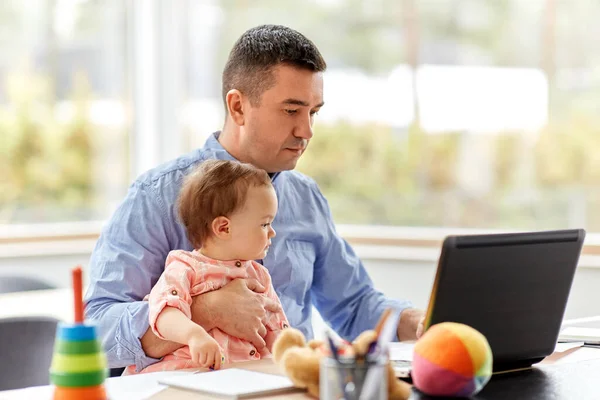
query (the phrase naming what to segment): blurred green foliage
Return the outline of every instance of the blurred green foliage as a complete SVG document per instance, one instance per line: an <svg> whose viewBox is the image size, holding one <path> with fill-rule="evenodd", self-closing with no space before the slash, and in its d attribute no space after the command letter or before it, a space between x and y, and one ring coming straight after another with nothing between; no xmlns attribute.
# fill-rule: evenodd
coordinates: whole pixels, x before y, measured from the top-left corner
<svg viewBox="0 0 600 400"><path fill-rule="evenodd" d="M461 165L472 156L464 145L478 135L464 132L426 133L415 124L404 130L376 124L358 125L343 121L336 124L317 123L310 147L298 165L299 170L313 177L319 184L329 201L337 223L437 226L536 228L564 227L579 222L591 229L600 230L600 217L590 210L600 209L600 119L584 114L553 122L539 132L500 132L483 138L491 157L482 165ZM37 222L51 220L78 220L94 204L94 161L97 130L87 118L92 96L85 74L74 75L74 89L67 102L71 110L69 116L60 118L59 108L51 98L50 82L41 75L25 72L5 75L9 102L0 107L0 221ZM465 168L489 168L489 190L477 193L466 190L461 177Z"/></svg>
<svg viewBox="0 0 600 400"><path fill-rule="evenodd" d="M378 125L359 126L346 123L333 125L319 125L308 150L300 161L298 169L314 178L328 198L337 221L357 223L417 224L424 222L420 202L425 189L441 191L450 189L454 184L454 167L457 161L458 134L428 135L417 129L396 132L389 127Z"/></svg>
<svg viewBox="0 0 600 400"><path fill-rule="evenodd" d="M246 28L264 23L281 23L310 35L326 58L331 69L355 69L372 76L386 75L399 64L473 65L541 68L548 78L550 123L539 132L500 132L483 137L471 132L425 133L417 124L401 130L377 124L357 125L346 122L318 124L309 150L298 165L300 170L314 177L331 203L336 222L424 226L546 228L582 225L600 231L600 158L600 120L597 116L598 82L598 41L588 28L596 26L600 3L583 0L560 2L546 0L532 4L510 0L462 1L384 0L311 1L300 10L278 0L220 0L214 3L220 12L215 31L214 69L220 70L234 41ZM93 172L103 167L99 161L116 141L99 144L106 135L87 119L93 96L85 75L75 74L72 94L58 104L54 88L61 49L76 48L82 43L97 43L106 21L127 15L101 1L75 2L72 6L75 28L70 46L57 32L56 1L41 1L42 6L33 14L17 0L0 2L0 42L10 66L19 58L31 37L44 36L38 45L50 55L41 69L45 76L20 68L18 74L2 69L6 97L0 103L0 222L39 222L88 218L107 182L110 172L99 177ZM206 84L219 94L218 73ZM65 105L73 107L70 116L59 118ZM188 20L185 29L196 35L193 19ZM107 207L100 204L102 218Z"/></svg>
<svg viewBox="0 0 600 400"><path fill-rule="evenodd" d="M41 75L26 70L19 73L5 74L8 103L0 107L0 146L2 177L0 184L0 221L12 221L17 214L20 221L33 222L47 219L51 215L56 216L57 209L71 209L71 218L78 216L75 210L88 207L92 197L92 159L93 155L92 142L94 128L87 118L91 92L86 77L82 74L75 74L74 79L74 90L68 102L72 108L72 114L63 120L57 117L58 109L50 97L51 90L50 81Z"/></svg>
<svg viewBox="0 0 600 400"><path fill-rule="evenodd" d="M540 186L548 188L555 188L576 186L587 187L597 187L600 182L600 116L592 117L584 115L579 115L570 120L557 122L546 127L541 133L536 145L536 180Z"/></svg>
<svg viewBox="0 0 600 400"><path fill-rule="evenodd" d="M465 168L488 169L489 190L474 192L465 189L461 183L461 162L472 156L463 147L464 142L475 139L476 134L454 132L429 134L413 126L407 130L397 131L385 126L375 125L358 126L347 123L332 125L318 124L308 150L299 163L298 169L314 178L328 199L337 222L416 226L448 226L500 228L558 228L583 222L573 219L573 212L580 213L600 205L597 193L600 170L600 121L580 120L565 121L564 125L547 127L539 133L504 132L479 138L489 149L490 159L481 165L469 165ZM594 225L593 212L584 223L592 228L600 229L600 225Z"/></svg>

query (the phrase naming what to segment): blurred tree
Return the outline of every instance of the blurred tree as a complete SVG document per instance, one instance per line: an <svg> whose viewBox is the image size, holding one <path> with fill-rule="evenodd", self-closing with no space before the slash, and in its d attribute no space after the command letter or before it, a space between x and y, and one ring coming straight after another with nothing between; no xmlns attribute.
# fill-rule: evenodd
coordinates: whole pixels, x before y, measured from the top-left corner
<svg viewBox="0 0 600 400"><path fill-rule="evenodd" d="M521 145L520 133L512 133L508 132L499 134L494 137L494 142L495 156L493 162L494 179L495 183L495 189L500 192L504 192L514 186L515 182L515 171L519 166L519 149Z"/></svg>
<svg viewBox="0 0 600 400"><path fill-rule="evenodd" d="M415 130L397 134L387 127L378 125L365 125L359 126L347 123L342 123L334 125L318 124L310 148L303 157L298 166L299 170L313 177L318 183L330 202L337 221L359 223L404 223L411 220L418 224L419 197L424 193L439 192L447 190L453 186L454 174L458 151L458 134L428 135ZM427 186L420 188L416 186L420 180Z"/></svg>
<svg viewBox="0 0 600 400"><path fill-rule="evenodd" d="M0 125L6 138L7 168L11 190L6 192L2 199L7 204L25 201L37 197L35 193L37 189L32 183L30 178L44 162L44 139L41 129L45 129L42 121L47 115L46 100L48 93L48 81L38 76L32 77L26 67L20 74L7 74L5 81L9 103L12 107L6 108L2 114Z"/></svg>
<svg viewBox="0 0 600 400"><path fill-rule="evenodd" d="M407 169L407 151L393 135L390 129L382 126L358 126L346 123L335 125L318 124L309 149L300 161L298 169L311 176L316 180L332 205L336 218L340 221L350 221L367 223L371 220L377 220L388 211L382 209L375 199L379 199L384 195L407 193L411 191L410 173ZM342 148L339 143L345 143Z"/></svg>
<svg viewBox="0 0 600 400"><path fill-rule="evenodd" d="M0 222L40 222L89 218L94 210L93 200L120 197L123 188L120 179L104 183L101 195L92 192L94 182L103 179L93 175L93 158L110 160L111 149L100 148L122 143L126 137L127 124L118 128L102 126L102 140L93 140L96 128L89 119L92 96L92 88L88 80L94 77L94 91L113 104L127 97L125 84L118 80L125 80L126 70L122 55L127 47L124 24L127 7L117 0L92 0L69 2L54 0L33 0L26 3L16 0L7 0L0 3L0 134ZM90 76L77 72L77 68L84 69Z"/></svg>
<svg viewBox="0 0 600 400"><path fill-rule="evenodd" d="M488 194L470 197L464 193L456 180L460 134L453 132L430 134L421 129L418 103L414 124L401 129L375 124L357 125L342 121L315 126L315 137L299 168L319 181L339 222L415 225L510 226L549 226L568 223L568 196L562 193L598 188L600 171L600 120L596 117L600 79L600 57L598 49L600 2L541 0L526 2L518 0L377 0L305 1L300 9L297 2L276 0L216 0L223 11L216 62L220 71L233 41L247 28L264 23L285 24L306 33L320 47L331 69L356 69L370 76L385 76L399 64L409 64L415 72L421 63L543 68L550 82L550 124L540 132L532 155L524 145L524 132L499 132L493 135L492 188ZM40 0L40 13L28 15L18 0L0 1L0 44L4 52L0 64L4 72L4 58L21 59L21 44L43 49L35 55L38 69L19 75L3 75L10 90L0 87L0 169L5 172L0 178L0 221L10 220L16 203L26 207L85 208L90 201L95 128L88 119L91 90L85 76L76 74L64 105L73 106L70 117L58 119L56 103L53 94L56 61L66 42L92 42L104 24L98 14L106 11L106 3L99 0L76 2L72 36L56 36L54 13L64 3L57 0ZM535 160L533 178L523 179L524 158ZM587 209L600 209L600 196L589 198ZM23 24L22 20L41 16L46 16L39 24ZM15 34L27 39L14 40Z"/></svg>
<svg viewBox="0 0 600 400"><path fill-rule="evenodd" d="M75 108L75 116L67 127L60 161L64 190L63 201L67 204L83 206L89 203L93 186L92 171L92 159L93 153L92 144L93 128L88 118L91 95L91 89L86 74L80 71L74 77L74 92L72 96L72 102Z"/></svg>
<svg viewBox="0 0 600 400"><path fill-rule="evenodd" d="M34 222L38 219L49 219L49 214L55 214L57 210L71 207L84 209L89 206L90 194L92 185L91 168L91 138L93 134L92 126L88 119L89 112L87 108L90 95L86 77L79 74L74 85L76 89L72 100L74 119L66 123L57 120L55 106L46 101L51 91L48 79L25 69L17 74L6 74L7 82L9 105L0 110L0 133L5 139L1 145L0 152L7 154L6 165L7 177L5 185L11 188L0 192L0 220L9 221L18 213L20 220Z"/></svg>
<svg viewBox="0 0 600 400"><path fill-rule="evenodd" d="M456 186L456 167L458 159L460 140L460 132L448 132L440 135L428 135L426 143L426 147L421 150L422 161L421 168L427 171L428 185L429 190L436 191L442 191L449 190Z"/></svg>
<svg viewBox="0 0 600 400"><path fill-rule="evenodd" d="M536 148L536 169L537 173L536 180L541 187L549 188L572 187L579 185L589 187L596 187L600 181L600 121L599 117L591 118L585 115L575 117L567 122L548 126L540 134Z"/></svg>

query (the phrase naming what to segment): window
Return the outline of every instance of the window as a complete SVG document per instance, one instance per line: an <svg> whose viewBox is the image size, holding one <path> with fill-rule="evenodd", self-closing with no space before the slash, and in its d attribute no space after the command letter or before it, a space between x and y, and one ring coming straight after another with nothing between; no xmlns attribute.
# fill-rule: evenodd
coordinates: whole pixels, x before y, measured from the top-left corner
<svg viewBox="0 0 600 400"><path fill-rule="evenodd" d="M325 105L317 118L313 140L298 169L314 177L327 196L337 223L400 225L405 226L528 229L581 227L600 231L600 119L597 105L600 100L600 25L600 3L585 0L569 1L541 0L438 0L314 0L302 7L271 0L189 2L187 75L189 82L188 101L184 104L189 147L200 146L208 134L222 126L223 114L220 96L220 74L231 45L244 30L262 23L281 23L305 33L320 48L330 67L325 76Z"/></svg>
<svg viewBox="0 0 600 400"><path fill-rule="evenodd" d="M0 131L0 224L30 223L96 220L106 218L110 208L121 199L129 182L128 132L130 125L127 113L128 101L126 41L126 10L123 1L34 0L26 2L17 0L0 1Z"/></svg>
<svg viewBox="0 0 600 400"><path fill-rule="evenodd" d="M269 0L189 0L161 1L35 0L26 4L15 0L0 3L0 171L0 223L100 220L108 217L125 193L127 185L142 171L203 144L208 135L222 126L224 116L220 93L221 70L233 42L244 30L262 23L282 23L303 32L318 45L330 66L325 78L325 107L318 113L313 142L297 168L316 179L331 204L336 222L345 224L514 229L541 229L581 227L600 232L600 91L600 3L586 0L561 1L555 0L310 0L302 4Z"/></svg>

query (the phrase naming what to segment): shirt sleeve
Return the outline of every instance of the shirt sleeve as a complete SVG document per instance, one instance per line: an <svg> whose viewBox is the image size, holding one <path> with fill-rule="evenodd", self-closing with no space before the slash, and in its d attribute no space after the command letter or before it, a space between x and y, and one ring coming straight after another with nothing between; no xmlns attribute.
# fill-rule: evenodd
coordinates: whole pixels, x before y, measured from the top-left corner
<svg viewBox="0 0 600 400"><path fill-rule="evenodd" d="M333 329L346 340L352 340L365 330L374 328L385 309L391 307L397 308L402 310L413 306L408 300L392 299L386 298L381 292L376 290L362 262L348 243L340 237L335 228L328 203L314 183L313 189L324 223L321 227L325 238L318 249L314 270L314 275L312 287L313 302L325 320L329 322Z"/></svg>
<svg viewBox="0 0 600 400"><path fill-rule="evenodd" d="M187 318L191 319L191 308L192 298L190 293L191 283L195 281L195 273L193 267L177 259L168 263L163 274L151 291L149 298L149 320L150 326L155 334L161 339L165 339L160 333L156 326L156 322L160 314L167 306L179 309Z"/></svg>
<svg viewBox="0 0 600 400"><path fill-rule="evenodd" d="M149 327L149 311L148 302L142 301L162 273L166 257L170 250L168 237L172 234L173 227L165 206L153 187L136 181L130 188L126 197L105 226L91 257L89 268L89 285L86 295L86 318L95 323L111 368L135 365L137 371L160 360L145 356L140 340Z"/></svg>

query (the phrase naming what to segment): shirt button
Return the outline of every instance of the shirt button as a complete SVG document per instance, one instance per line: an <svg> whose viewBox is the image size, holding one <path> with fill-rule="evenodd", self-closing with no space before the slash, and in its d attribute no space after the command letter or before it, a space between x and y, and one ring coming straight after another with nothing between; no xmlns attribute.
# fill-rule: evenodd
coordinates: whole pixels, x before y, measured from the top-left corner
<svg viewBox="0 0 600 400"><path fill-rule="evenodd" d="M242 265L240 261L236 261L235 264L236 267L241 267Z"/></svg>
<svg viewBox="0 0 600 400"><path fill-rule="evenodd" d="M254 356L256 353L256 351L255 350L251 350L249 354L250 356Z"/></svg>
<svg viewBox="0 0 600 400"><path fill-rule="evenodd" d="M175 290L172 290L171 293L171 294L175 296L179 293Z"/></svg>

